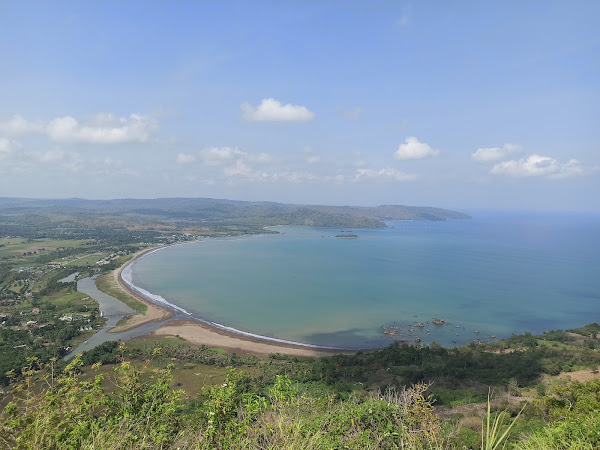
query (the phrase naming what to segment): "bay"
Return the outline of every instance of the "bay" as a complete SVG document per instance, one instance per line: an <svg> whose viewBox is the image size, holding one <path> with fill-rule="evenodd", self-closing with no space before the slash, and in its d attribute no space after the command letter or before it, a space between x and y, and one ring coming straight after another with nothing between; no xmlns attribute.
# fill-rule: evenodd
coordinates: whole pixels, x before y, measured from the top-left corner
<svg viewBox="0 0 600 450"><path fill-rule="evenodd" d="M160 297L198 317L246 332L313 345L358 348L380 347L397 340L433 342L448 346L467 343L476 339L489 340L527 331L539 333L549 329L563 329L600 321L600 220L599 216L479 212L473 213L473 219L429 222L390 221L385 229L350 230L334 228L276 227L281 234L222 239L211 239L166 248L142 257L131 265L132 283ZM433 325L432 318L443 318L446 325ZM358 238L337 238L333 236L354 233ZM393 330L397 336L383 334L384 329Z"/></svg>

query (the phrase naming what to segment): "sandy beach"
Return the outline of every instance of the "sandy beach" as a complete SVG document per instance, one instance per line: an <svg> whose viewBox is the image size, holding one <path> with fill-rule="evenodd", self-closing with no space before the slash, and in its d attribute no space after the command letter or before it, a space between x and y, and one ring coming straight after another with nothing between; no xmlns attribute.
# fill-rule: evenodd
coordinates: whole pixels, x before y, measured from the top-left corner
<svg viewBox="0 0 600 450"><path fill-rule="evenodd" d="M351 354L357 352L352 350L333 350L313 348L297 345L262 340L233 333L200 322L189 320L173 320L154 331L142 337L159 337L178 336L195 345L204 345L210 348L219 348L242 355L246 354L265 355L276 353L297 356L321 356L344 353ZM111 331L124 331L132 329L148 322L166 320L174 315L171 311L155 304L134 292L129 287L121 278L121 271L134 260L155 249L148 249L137 253L132 261L127 263L112 273L118 287L129 295L134 297L148 306L146 315L137 314L129 317L124 324L117 327Z"/></svg>
<svg viewBox="0 0 600 450"><path fill-rule="evenodd" d="M125 267L136 259L155 249L148 249L136 253L133 259L116 270L112 272L113 282L126 294L145 304L147 308L145 315L137 314L127 317L124 322L111 330L109 332L120 332L129 330L140 326L149 322L159 322L171 318L173 315L172 311L154 304L130 289L121 277L121 273Z"/></svg>
<svg viewBox="0 0 600 450"><path fill-rule="evenodd" d="M349 354L355 353L355 351L332 350L313 348L290 344L280 343L257 339L225 331L196 321L174 320L145 336L146 337L157 337L178 336L195 345L204 345L210 348L217 347L241 355L249 354L264 355L275 353L297 356L321 356L344 353Z"/></svg>

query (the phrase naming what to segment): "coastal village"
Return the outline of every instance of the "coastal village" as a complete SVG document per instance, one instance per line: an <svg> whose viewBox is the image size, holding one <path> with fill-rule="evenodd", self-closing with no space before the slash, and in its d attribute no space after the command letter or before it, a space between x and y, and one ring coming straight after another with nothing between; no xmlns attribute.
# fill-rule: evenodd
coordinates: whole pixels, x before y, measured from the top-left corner
<svg viewBox="0 0 600 450"><path fill-rule="evenodd" d="M0 327L5 335L4 345L24 356L33 352L42 354L48 352L63 355L102 327L104 322L98 309L98 304L93 298L77 291L76 280L77 275L88 276L102 273L120 266L139 247L130 245L114 246L103 246L92 240L72 240L26 239L10 236L5 236L0 239L0 315ZM22 358L16 353L9 358L16 366ZM7 371L11 365L2 365Z"/></svg>

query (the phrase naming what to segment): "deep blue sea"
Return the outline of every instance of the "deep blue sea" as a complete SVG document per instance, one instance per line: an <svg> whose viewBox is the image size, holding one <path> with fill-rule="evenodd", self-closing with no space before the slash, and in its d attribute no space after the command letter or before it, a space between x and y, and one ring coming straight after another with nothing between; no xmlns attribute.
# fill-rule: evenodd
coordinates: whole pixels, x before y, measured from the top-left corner
<svg viewBox="0 0 600 450"><path fill-rule="evenodd" d="M418 336L423 344L436 341L444 345L464 344L478 338L487 341L526 331L537 333L552 329L564 329L600 321L600 215L533 214L474 212L471 220L427 221L390 221L386 229L358 229L291 227L275 227L282 234L223 239L211 239L170 247L142 257L131 265L134 284L186 310L194 316L248 332L275 338L316 345L358 348L378 347L399 339L414 342ZM358 239L343 239L332 237L343 232L358 234ZM443 318L445 325L432 325L432 318ZM394 336L383 333L384 329L398 334Z"/></svg>

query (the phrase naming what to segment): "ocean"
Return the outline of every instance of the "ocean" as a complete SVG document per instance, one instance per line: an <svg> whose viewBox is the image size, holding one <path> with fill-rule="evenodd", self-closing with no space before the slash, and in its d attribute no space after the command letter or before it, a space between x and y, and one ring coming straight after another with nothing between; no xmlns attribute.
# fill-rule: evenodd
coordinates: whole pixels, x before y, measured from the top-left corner
<svg viewBox="0 0 600 450"><path fill-rule="evenodd" d="M592 215L479 212L468 220L428 221L389 221L385 229L357 229L290 227L275 227L282 234L206 240L169 247L149 254L135 261L126 272L129 281L155 300L166 301L195 317L244 332L282 340L327 347L362 348L382 347L396 341L430 343L434 341L446 346L461 345L478 339L489 341L528 331L534 334L553 329L566 329L600 321L600 217ZM341 234L356 234L359 238L335 238ZM434 318L444 319L443 326L432 323Z"/></svg>

